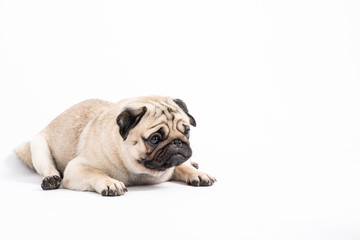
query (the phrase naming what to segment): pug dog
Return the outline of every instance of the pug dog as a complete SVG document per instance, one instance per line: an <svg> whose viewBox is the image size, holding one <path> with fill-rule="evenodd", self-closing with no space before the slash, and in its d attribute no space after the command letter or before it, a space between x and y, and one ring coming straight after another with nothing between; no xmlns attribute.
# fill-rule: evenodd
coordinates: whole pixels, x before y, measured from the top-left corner
<svg viewBox="0 0 360 240"><path fill-rule="evenodd" d="M198 165L187 160L193 155L189 144L190 126L196 126L196 121L189 113L186 105L182 100L157 96L128 99L115 103L94 99L81 102L68 109L57 117L30 142L26 142L16 148L15 152L23 162L43 177L41 187L45 190L57 189L61 186L68 189L83 191L94 191L104 196L121 196L127 191L127 186L155 184L171 180L183 182L193 186L211 186L217 180L208 174L197 169Z"/></svg>

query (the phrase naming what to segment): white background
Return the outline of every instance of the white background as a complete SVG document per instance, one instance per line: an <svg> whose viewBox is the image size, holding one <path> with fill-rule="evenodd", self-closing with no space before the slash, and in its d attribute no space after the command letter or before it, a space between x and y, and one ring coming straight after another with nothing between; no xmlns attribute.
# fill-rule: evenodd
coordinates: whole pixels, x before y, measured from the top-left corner
<svg viewBox="0 0 360 240"><path fill-rule="evenodd" d="M214 239L360 239L360 1L265 1L82 1L72 0L52 1L0 0L0 138L1 142L0 177L0 239ZM117 101L123 98L157 94L184 99L198 124L192 131L193 160L199 162L201 169L213 175L219 180L213 187L197 188L171 182L153 186L133 187L122 197L106 198L94 193L64 190L42 191L40 187L41 177L27 169L12 152L13 148L25 140L29 140L63 110L84 99L95 98Z"/></svg>

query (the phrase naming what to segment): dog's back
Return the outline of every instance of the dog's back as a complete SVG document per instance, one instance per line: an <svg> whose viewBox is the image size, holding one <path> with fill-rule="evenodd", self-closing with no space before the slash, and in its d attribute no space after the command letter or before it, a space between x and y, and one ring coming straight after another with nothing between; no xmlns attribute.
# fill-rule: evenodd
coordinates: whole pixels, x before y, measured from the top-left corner
<svg viewBox="0 0 360 240"><path fill-rule="evenodd" d="M86 100L71 107L57 117L42 131L46 137L48 142L51 154L55 161L57 168L62 172L63 172L68 162L76 156L78 143L81 134L86 125L101 112L103 108L112 104L112 103L106 101L95 99ZM32 163L31 140L18 146L14 151L25 164L32 169L35 169Z"/></svg>

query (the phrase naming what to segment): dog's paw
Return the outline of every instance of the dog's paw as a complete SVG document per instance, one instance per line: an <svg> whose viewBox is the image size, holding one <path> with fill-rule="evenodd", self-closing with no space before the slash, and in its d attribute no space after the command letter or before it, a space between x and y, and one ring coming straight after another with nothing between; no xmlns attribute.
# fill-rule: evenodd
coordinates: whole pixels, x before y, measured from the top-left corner
<svg viewBox="0 0 360 240"><path fill-rule="evenodd" d="M207 174L203 172L197 172L196 174L190 175L186 182L189 184L187 185L196 186L209 186L213 185L216 181L216 179L208 174Z"/></svg>
<svg viewBox="0 0 360 240"><path fill-rule="evenodd" d="M41 186L43 190L49 190L56 189L60 187L61 183L62 180L60 176L56 175L52 176L48 176L43 178Z"/></svg>
<svg viewBox="0 0 360 240"><path fill-rule="evenodd" d="M101 190L98 192L103 196L119 196L124 194L127 190L126 186L123 183L115 179L105 180L101 187Z"/></svg>

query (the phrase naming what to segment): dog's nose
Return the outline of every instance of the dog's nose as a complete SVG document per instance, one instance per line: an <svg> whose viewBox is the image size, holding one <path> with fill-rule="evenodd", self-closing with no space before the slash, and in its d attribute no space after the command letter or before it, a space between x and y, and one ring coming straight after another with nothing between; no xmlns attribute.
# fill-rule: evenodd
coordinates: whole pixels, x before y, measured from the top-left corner
<svg viewBox="0 0 360 240"><path fill-rule="evenodd" d="M173 140L172 142L176 147L180 147L182 145L182 141L178 139Z"/></svg>

